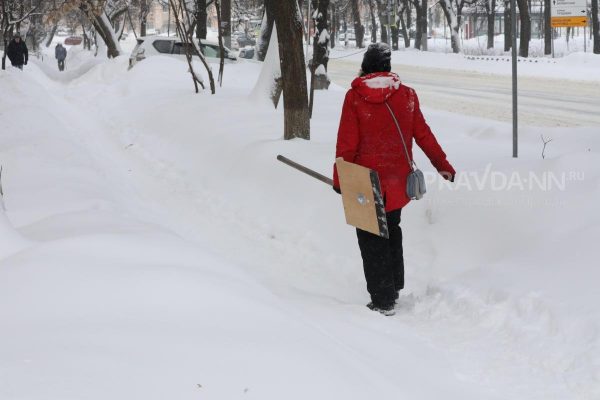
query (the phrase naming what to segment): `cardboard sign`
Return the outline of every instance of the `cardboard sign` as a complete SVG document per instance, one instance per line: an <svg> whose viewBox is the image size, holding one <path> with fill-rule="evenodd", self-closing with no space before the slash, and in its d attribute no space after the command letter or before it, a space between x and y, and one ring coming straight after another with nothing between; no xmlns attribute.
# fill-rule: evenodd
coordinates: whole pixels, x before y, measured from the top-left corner
<svg viewBox="0 0 600 400"><path fill-rule="evenodd" d="M385 238L389 238L385 209L378 176L377 172L368 168L352 163L344 161L343 158L337 158L336 163L346 220L348 224L360 229Z"/></svg>

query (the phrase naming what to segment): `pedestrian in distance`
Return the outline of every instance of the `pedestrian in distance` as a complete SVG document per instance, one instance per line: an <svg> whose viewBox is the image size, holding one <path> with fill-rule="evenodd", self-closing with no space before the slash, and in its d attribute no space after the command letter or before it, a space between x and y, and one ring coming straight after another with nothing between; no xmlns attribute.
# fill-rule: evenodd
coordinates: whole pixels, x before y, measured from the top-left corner
<svg viewBox="0 0 600 400"><path fill-rule="evenodd" d="M6 52L9 59L13 67L18 68L22 70L24 65L27 65L28 59L28 51L27 47L25 43L22 39L19 33L16 33L13 38L10 42L7 48Z"/></svg>
<svg viewBox="0 0 600 400"><path fill-rule="evenodd" d="M60 43L58 43L55 48L55 58L57 59L58 63L58 67L59 71L64 71L65 67L65 62L67 55L67 51L65 47Z"/></svg>
<svg viewBox="0 0 600 400"><path fill-rule="evenodd" d="M335 158L341 157L345 160L378 171L388 225L389 239L358 229L357 234L367 286L372 301L366 306L385 315L395 315L394 307L400 290L404 288L404 266L401 223L401 209L411 201L406 192L408 175L411 171L413 139L424 152L438 172L447 180L454 181L455 171L425 120L415 90L401 83L399 76L391 71L391 52L388 45L381 43L370 44L365 53L359 74L354 80L345 97L338 133ZM340 194L340 185L336 167L334 166L334 190ZM394 115L399 125L394 122Z"/></svg>

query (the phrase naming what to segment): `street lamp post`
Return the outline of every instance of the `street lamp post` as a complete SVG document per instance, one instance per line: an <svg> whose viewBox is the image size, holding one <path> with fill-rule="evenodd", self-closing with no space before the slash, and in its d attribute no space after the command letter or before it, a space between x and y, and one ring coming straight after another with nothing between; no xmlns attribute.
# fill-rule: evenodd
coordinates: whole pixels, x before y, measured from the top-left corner
<svg viewBox="0 0 600 400"><path fill-rule="evenodd" d="M518 158L518 108L517 95L518 91L517 84L517 23L516 19L517 17L515 0L510 0L511 8L511 19L512 41L512 112L513 134L513 157Z"/></svg>

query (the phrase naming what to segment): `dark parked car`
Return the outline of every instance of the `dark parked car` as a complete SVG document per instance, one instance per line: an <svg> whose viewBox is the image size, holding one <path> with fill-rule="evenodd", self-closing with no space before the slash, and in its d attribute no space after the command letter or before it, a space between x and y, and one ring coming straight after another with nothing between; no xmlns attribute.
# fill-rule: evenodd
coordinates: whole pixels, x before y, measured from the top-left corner
<svg viewBox="0 0 600 400"><path fill-rule="evenodd" d="M238 57L240 58L249 59L253 59L254 57L255 51L254 47L250 46L248 46L239 50Z"/></svg>
<svg viewBox="0 0 600 400"><path fill-rule="evenodd" d="M256 41L254 38L250 36L245 34L242 34L237 37L237 41L239 48L243 48L247 46L254 46L256 45Z"/></svg>

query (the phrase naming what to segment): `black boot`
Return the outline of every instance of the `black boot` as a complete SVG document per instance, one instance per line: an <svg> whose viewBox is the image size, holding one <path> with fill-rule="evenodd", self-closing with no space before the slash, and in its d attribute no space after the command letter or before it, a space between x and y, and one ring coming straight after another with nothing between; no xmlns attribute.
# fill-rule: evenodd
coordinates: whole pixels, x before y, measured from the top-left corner
<svg viewBox="0 0 600 400"><path fill-rule="evenodd" d="M370 310L378 312L386 316L391 316L395 315L394 304L393 304L389 306L381 307L383 306L376 306L371 302L367 304L367 306Z"/></svg>

